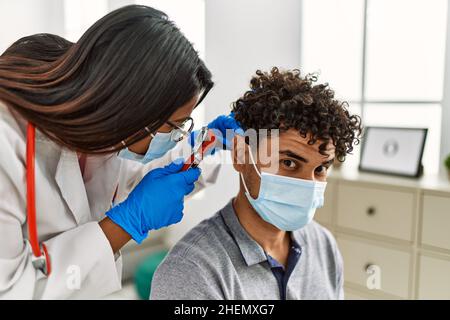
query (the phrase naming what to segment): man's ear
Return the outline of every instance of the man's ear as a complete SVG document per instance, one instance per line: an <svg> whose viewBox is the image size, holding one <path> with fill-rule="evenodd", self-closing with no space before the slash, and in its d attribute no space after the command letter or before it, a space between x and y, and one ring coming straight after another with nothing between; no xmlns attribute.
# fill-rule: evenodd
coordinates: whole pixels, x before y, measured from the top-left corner
<svg viewBox="0 0 450 320"><path fill-rule="evenodd" d="M245 142L245 137L240 135L236 135L233 139L233 143L231 152L233 164L233 166L237 172L243 172L244 166L246 164L246 160L248 157L247 152L249 151Z"/></svg>

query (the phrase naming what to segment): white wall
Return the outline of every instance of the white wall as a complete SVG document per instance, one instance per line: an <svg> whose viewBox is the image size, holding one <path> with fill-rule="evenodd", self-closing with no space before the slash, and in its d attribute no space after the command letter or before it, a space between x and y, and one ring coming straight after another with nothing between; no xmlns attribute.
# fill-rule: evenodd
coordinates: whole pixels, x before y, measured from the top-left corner
<svg viewBox="0 0 450 320"><path fill-rule="evenodd" d="M290 68L299 67L300 59L300 0L206 0L206 36L205 47L206 63L211 70L216 84L213 90L205 101L205 117L208 122L218 115L230 112L230 105L232 101L237 99L248 87L250 78L258 68L265 69L275 66ZM217 184L206 189L199 199L192 199L186 202L185 217L181 223L170 228L168 240L170 244L174 244L183 235L200 221L210 216L223 206L238 192L238 177L231 165L223 165Z"/></svg>
<svg viewBox="0 0 450 320"><path fill-rule="evenodd" d="M2 30L0 33L0 54L15 41L24 36L44 32L57 34L63 36L64 32L63 1L59 0L16 0L10 1L2 0L0 3L0 23Z"/></svg>

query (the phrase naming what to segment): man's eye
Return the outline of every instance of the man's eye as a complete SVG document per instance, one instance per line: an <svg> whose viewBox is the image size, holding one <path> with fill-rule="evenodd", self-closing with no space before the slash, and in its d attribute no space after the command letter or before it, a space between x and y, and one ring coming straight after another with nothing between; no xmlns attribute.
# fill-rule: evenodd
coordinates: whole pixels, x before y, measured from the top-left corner
<svg viewBox="0 0 450 320"><path fill-rule="evenodd" d="M320 166L315 169L316 174L324 174L327 170L328 169L324 166Z"/></svg>
<svg viewBox="0 0 450 320"><path fill-rule="evenodd" d="M295 168L296 166L295 162L291 160L287 159L282 161L283 165L291 169Z"/></svg>

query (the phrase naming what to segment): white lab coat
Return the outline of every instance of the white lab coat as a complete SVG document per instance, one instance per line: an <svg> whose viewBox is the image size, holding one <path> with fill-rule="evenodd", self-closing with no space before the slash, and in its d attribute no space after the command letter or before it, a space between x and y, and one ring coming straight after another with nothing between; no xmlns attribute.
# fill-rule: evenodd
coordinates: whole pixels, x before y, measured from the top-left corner
<svg viewBox="0 0 450 320"><path fill-rule="evenodd" d="M40 271L34 268L31 261L32 256L31 247L27 239L26 202L26 122L0 102L0 299L61 299L98 298L111 293L121 288L122 257L114 255L108 241L98 223L109 209L117 186L118 186L116 201L121 202L145 174L149 170L162 163L154 163L144 166L134 162L120 159L115 155L87 157L84 175L82 176L76 153L57 145L36 129L36 160L35 168L36 190L36 210L39 240L45 243L51 258L52 273L48 278ZM218 166L214 167L208 173L203 169L199 184L203 186L210 182L214 182L217 176ZM80 271L80 288L76 289L76 275Z"/></svg>

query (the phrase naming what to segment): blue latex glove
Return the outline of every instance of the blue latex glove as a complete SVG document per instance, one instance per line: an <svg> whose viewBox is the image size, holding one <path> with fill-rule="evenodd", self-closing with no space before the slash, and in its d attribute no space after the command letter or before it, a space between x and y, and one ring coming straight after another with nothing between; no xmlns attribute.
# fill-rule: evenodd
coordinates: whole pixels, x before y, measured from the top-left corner
<svg viewBox="0 0 450 320"><path fill-rule="evenodd" d="M180 171L183 165L183 160L178 160L163 168L158 168L151 171L144 177L130 194L127 199L107 212L106 215L113 221L125 230L139 244L147 237L148 231L155 230L180 222L183 216L184 197L194 190L194 182L200 177L200 169L194 168L181 172Z"/></svg>
<svg viewBox="0 0 450 320"><path fill-rule="evenodd" d="M208 124L208 128L213 130L217 138L216 147L211 150L210 154L214 154L216 149L222 150L223 149L230 150L232 141L227 138L227 131L229 131L228 134L233 133L228 138L234 137L234 134L238 134L243 135L244 131L234 117L234 115L232 112L228 115L221 115L216 118ZM193 147L195 140L195 138L200 131L195 131L191 133L190 142Z"/></svg>
<svg viewBox="0 0 450 320"><path fill-rule="evenodd" d="M229 129L233 130L235 133L243 135L244 133L243 129L240 126L236 120L235 120L233 112L231 112L228 116L224 115L219 116L208 124L208 128L212 129L216 129L220 131L222 133L223 137L226 137L226 130Z"/></svg>

